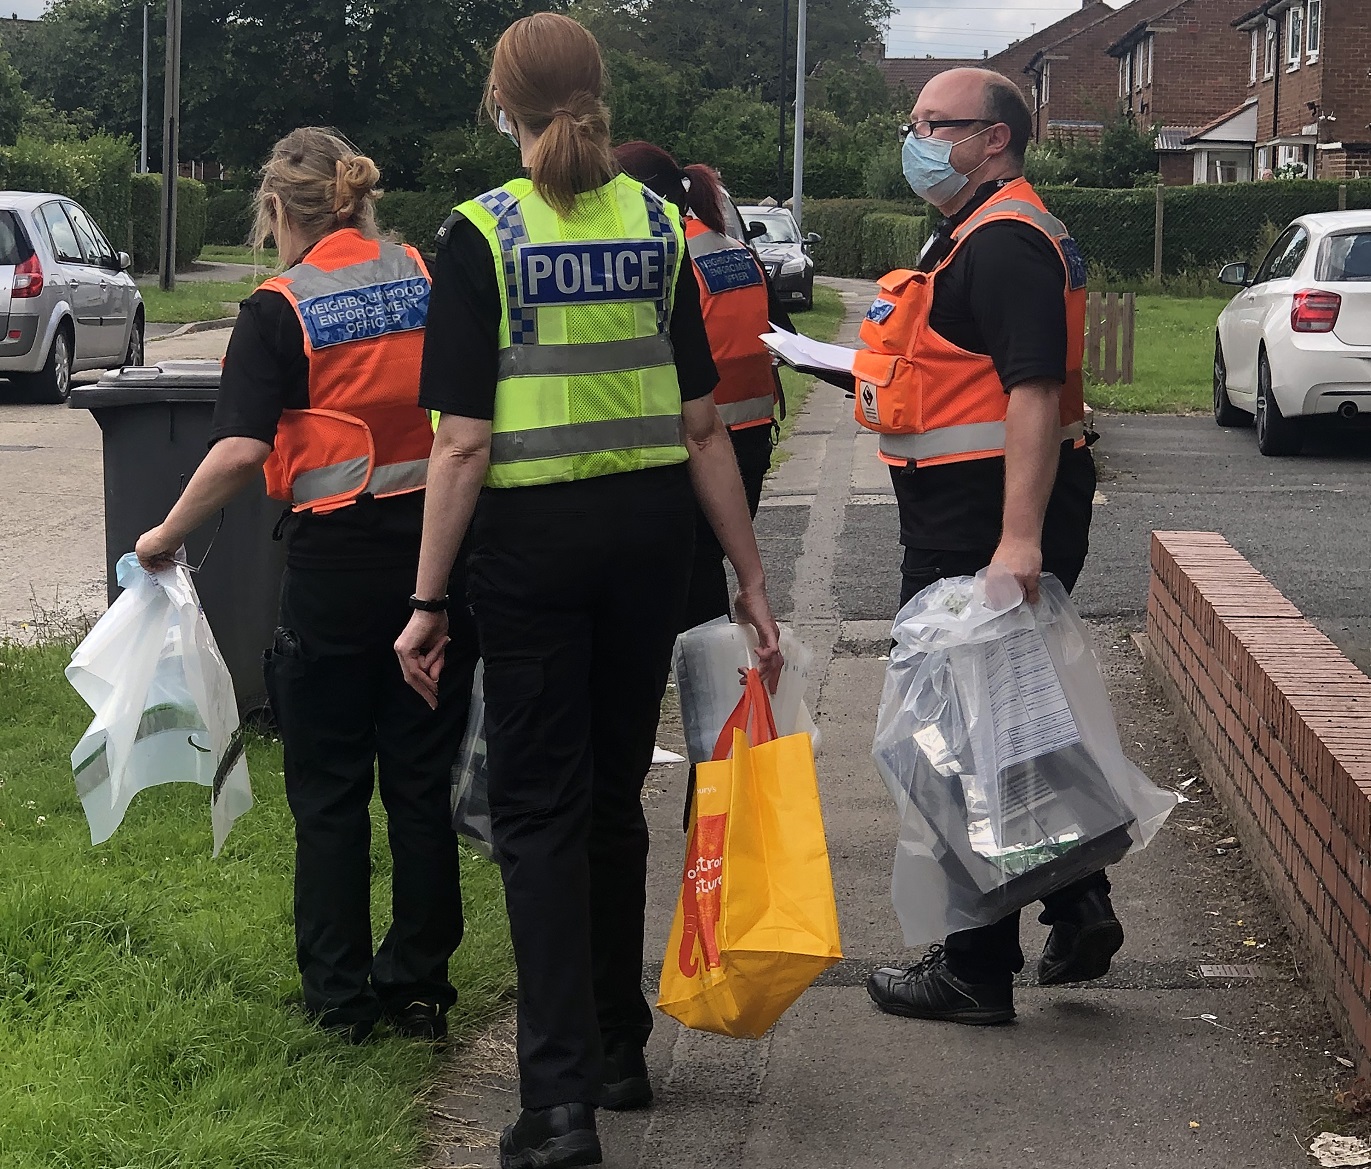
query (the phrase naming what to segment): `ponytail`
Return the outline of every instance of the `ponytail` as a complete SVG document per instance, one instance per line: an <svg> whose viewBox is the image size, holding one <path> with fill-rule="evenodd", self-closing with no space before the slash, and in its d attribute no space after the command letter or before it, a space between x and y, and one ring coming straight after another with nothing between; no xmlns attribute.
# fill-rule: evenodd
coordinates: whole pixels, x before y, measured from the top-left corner
<svg viewBox="0 0 1371 1169"><path fill-rule="evenodd" d="M684 174L688 180L687 197L687 208L708 228L720 234L727 234L722 205L726 196L716 170L704 164L691 164L685 168Z"/></svg>
<svg viewBox="0 0 1371 1169"><path fill-rule="evenodd" d="M610 147L609 112L603 100L604 72L598 43L589 31L571 18L552 12L540 12L515 22L500 38L494 53L486 94L486 109L493 121L501 108L525 132L538 136L530 157L531 178L537 193L561 215L573 211L579 194L601 188L619 172Z"/></svg>

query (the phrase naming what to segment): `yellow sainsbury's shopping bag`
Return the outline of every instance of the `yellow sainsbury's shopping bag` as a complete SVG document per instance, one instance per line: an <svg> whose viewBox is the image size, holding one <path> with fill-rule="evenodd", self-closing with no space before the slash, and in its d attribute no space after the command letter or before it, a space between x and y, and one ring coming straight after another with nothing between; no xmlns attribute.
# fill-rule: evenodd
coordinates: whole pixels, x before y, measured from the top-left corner
<svg viewBox="0 0 1371 1169"><path fill-rule="evenodd" d="M738 1037L759 1037L769 1030L819 974L841 958L836 908L810 738L806 733L776 738L769 701L756 670L749 670L743 698L723 729L713 761L698 765L681 892L664 961L658 1007L688 1027Z"/></svg>

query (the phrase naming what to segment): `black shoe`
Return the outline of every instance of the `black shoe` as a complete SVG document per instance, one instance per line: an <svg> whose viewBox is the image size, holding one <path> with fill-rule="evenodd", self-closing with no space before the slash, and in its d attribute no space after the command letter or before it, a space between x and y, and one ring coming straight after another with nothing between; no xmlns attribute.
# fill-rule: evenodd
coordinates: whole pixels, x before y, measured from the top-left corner
<svg viewBox="0 0 1371 1169"><path fill-rule="evenodd" d="M387 1011L385 1016L393 1032L399 1036L434 1044L446 1043L448 1032L445 1010L433 1003L422 1001L415 1001L396 1011Z"/></svg>
<svg viewBox="0 0 1371 1169"><path fill-rule="evenodd" d="M372 1036L375 1023L367 1019L355 1021L337 1022L328 1021L326 1017L313 1019L321 1030L343 1042L356 1046L366 1043Z"/></svg>
<svg viewBox="0 0 1371 1169"><path fill-rule="evenodd" d="M988 1025L1009 1022L1015 1017L1012 995L1012 979L1008 977L993 983L970 983L959 978L947 968L947 958L943 945L933 945L920 963L907 969L881 968L868 977L867 989L872 1000L883 1012L913 1018L948 1021L976 1025Z"/></svg>
<svg viewBox="0 0 1371 1169"><path fill-rule="evenodd" d="M596 1165L602 1162L601 1146L595 1128L594 1110L589 1104L563 1104L543 1109L524 1109L515 1123L505 1128L500 1139L500 1169L566 1169L570 1167Z"/></svg>
<svg viewBox="0 0 1371 1169"><path fill-rule="evenodd" d="M1057 920L1039 920L1053 926L1038 965L1038 984L1044 986L1083 982L1098 979L1108 973L1112 958L1123 947L1124 931L1114 912L1108 893L1093 889Z"/></svg>
<svg viewBox="0 0 1371 1169"><path fill-rule="evenodd" d="M600 1107L611 1111L627 1111L647 1108L653 1102L653 1094L643 1050L638 1044L622 1043L606 1047L604 1055L604 1068Z"/></svg>

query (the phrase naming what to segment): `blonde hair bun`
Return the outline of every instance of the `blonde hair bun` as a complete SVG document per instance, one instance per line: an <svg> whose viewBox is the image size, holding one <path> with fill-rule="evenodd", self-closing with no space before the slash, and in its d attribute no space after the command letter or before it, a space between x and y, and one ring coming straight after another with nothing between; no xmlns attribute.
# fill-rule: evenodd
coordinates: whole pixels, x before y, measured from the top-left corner
<svg viewBox="0 0 1371 1169"><path fill-rule="evenodd" d="M279 204L293 228L305 238L316 239L341 228L352 227L371 239L379 236L374 207L380 195L380 173L373 159L359 153L337 132L323 127L301 127L278 141L262 171L262 178L256 198L257 215L251 242L259 249L274 232L273 209Z"/></svg>

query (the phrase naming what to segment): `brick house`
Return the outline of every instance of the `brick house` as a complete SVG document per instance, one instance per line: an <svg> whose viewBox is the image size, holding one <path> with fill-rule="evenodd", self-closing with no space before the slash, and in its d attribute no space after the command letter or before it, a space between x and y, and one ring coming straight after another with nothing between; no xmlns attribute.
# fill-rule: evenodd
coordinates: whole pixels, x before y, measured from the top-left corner
<svg viewBox="0 0 1371 1169"><path fill-rule="evenodd" d="M1017 41L984 62L985 67L995 70L1018 82L1031 105L1034 101L1036 79L1029 67L1037 54L1067 37L1092 25L1114 11L1101 0L1083 0L1080 9L1024 38Z"/></svg>
<svg viewBox="0 0 1371 1169"><path fill-rule="evenodd" d="M1247 66L1249 92L1257 103L1256 173L1259 178L1275 172L1300 173L1316 179L1353 178L1371 174L1371 6L1366 0L1269 0L1232 21L1234 28L1247 35L1245 54L1241 42L1235 49Z"/></svg>
<svg viewBox="0 0 1371 1169"><path fill-rule="evenodd" d="M1163 183L1181 185L1194 182L1196 161L1187 139L1239 105L1247 98L1248 78L1247 62L1234 53L1232 24L1248 7L1252 0L1173 0L1147 19L1137 20L1105 49L1117 70L1118 103L1142 126L1158 125L1158 164Z"/></svg>
<svg viewBox="0 0 1371 1169"><path fill-rule="evenodd" d="M1072 26L1062 31L1062 22L1052 27L1062 32L1037 48L1021 70L1030 78L1030 100L1035 112L1035 139L1040 142L1098 136L1108 115L1115 109L1119 100L1118 66L1107 50L1129 30L1175 4L1177 0L1134 0L1118 10L1103 4L1095 5L1068 19ZM1083 23L1076 18L1088 15L1093 19ZM1014 54L1013 46L1001 57Z"/></svg>
<svg viewBox="0 0 1371 1169"><path fill-rule="evenodd" d="M873 40L863 45L859 55L862 60L876 66L882 74L893 98L904 92L910 106L925 85L940 73L956 68L985 66L985 59L979 58L887 57L884 43Z"/></svg>

